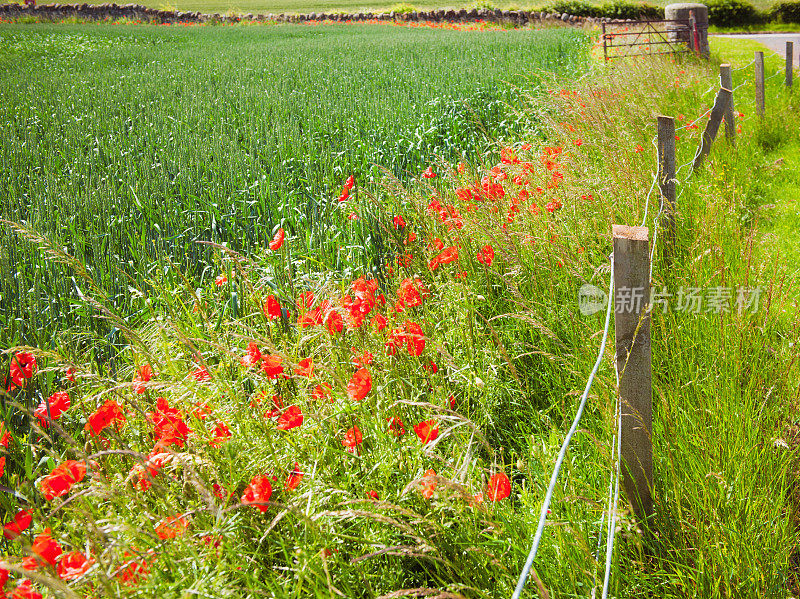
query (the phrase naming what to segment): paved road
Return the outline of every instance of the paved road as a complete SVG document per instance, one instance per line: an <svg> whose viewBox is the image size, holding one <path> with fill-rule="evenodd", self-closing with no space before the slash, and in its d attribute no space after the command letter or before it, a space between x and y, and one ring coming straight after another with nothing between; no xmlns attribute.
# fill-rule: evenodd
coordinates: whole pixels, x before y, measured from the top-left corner
<svg viewBox="0 0 800 599"><path fill-rule="evenodd" d="M762 44L771 50L785 57L785 45L787 41L793 41L795 55L800 51L800 33L787 34L783 33L778 33L774 34L711 34L719 37L723 37L753 40Z"/></svg>

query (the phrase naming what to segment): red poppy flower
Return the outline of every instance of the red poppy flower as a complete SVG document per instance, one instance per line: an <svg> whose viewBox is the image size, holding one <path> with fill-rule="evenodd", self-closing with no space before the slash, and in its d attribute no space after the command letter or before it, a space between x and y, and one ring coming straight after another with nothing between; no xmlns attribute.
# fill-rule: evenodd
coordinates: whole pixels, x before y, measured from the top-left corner
<svg viewBox="0 0 800 599"><path fill-rule="evenodd" d="M295 462L293 471L289 474L285 482L284 488L286 492L295 490L299 485L304 475L304 474L299 467L299 463Z"/></svg>
<svg viewBox="0 0 800 599"><path fill-rule="evenodd" d="M84 429L92 435L97 436L103 430L112 424L120 426L124 425L126 419L121 407L115 400L109 399L89 417Z"/></svg>
<svg viewBox="0 0 800 599"><path fill-rule="evenodd" d="M295 374L300 376L311 377L313 373L314 366L312 358L305 358L298 363L298 367L294 369Z"/></svg>
<svg viewBox="0 0 800 599"><path fill-rule="evenodd" d="M403 302L404 306L412 307L421 306L424 298L430 296L430 291L426 288L421 280L417 278L407 278L401 281L397 294L399 299Z"/></svg>
<svg viewBox="0 0 800 599"><path fill-rule="evenodd" d="M511 490L511 484L507 474L500 472L492 475L489 480L484 494L487 499L491 501L498 501L509 497Z"/></svg>
<svg viewBox="0 0 800 599"><path fill-rule="evenodd" d="M59 577L65 581L71 581L77 579L87 572L94 562L92 558L88 559L81 551L73 551L71 552L62 554L58 562L56 570Z"/></svg>
<svg viewBox="0 0 800 599"><path fill-rule="evenodd" d="M426 499L430 499L433 495L437 486L437 472L433 469L429 469L424 474L420 482L420 492Z"/></svg>
<svg viewBox="0 0 800 599"><path fill-rule="evenodd" d="M349 382L347 387L349 399L356 401L362 401L372 389L372 381L371 376L368 370L364 368L360 368L355 373Z"/></svg>
<svg viewBox="0 0 800 599"><path fill-rule="evenodd" d="M142 576L149 574L149 564L143 559L137 562L129 551L123 555L127 563L122 569L118 570L117 577L121 580L123 584L137 584Z"/></svg>
<svg viewBox="0 0 800 599"><path fill-rule="evenodd" d="M404 425L401 419L397 417L391 417L386 419L389 423L389 432L394 436L398 437L404 435L406 432Z"/></svg>
<svg viewBox="0 0 800 599"><path fill-rule="evenodd" d="M12 439L11 433L5 430L0 438L0 444L7 449L9 444ZM4 430L4 423L0 422L0 430Z"/></svg>
<svg viewBox="0 0 800 599"><path fill-rule="evenodd" d="M156 527L155 531L159 538L163 540L175 538L183 535L188 527L188 522L183 516L179 515L177 516L167 517L163 522Z"/></svg>
<svg viewBox="0 0 800 599"><path fill-rule="evenodd" d="M277 418L280 414L283 408L283 404L282 397L278 395L273 395L271 399L272 403L272 409L266 412L264 415L265 418Z"/></svg>
<svg viewBox="0 0 800 599"><path fill-rule="evenodd" d="M437 373L439 368L437 364L431 360L427 363L423 364L423 369L433 374Z"/></svg>
<svg viewBox="0 0 800 599"><path fill-rule="evenodd" d="M450 263L458 259L458 249L454 246L446 248L438 255L433 258L429 261L429 268L434 271L440 265Z"/></svg>
<svg viewBox="0 0 800 599"><path fill-rule="evenodd" d="M31 579L26 579L19 583L10 596L11 599L43 599L43 595L33 590ZM26 0L26 4L29 6L36 0Z"/></svg>
<svg viewBox="0 0 800 599"><path fill-rule="evenodd" d="M360 368L366 367L368 365L372 364L374 357L372 353L368 351L364 351L361 355L353 358L351 363L356 366ZM355 352L355 347L350 350Z"/></svg>
<svg viewBox="0 0 800 599"><path fill-rule="evenodd" d="M425 178L434 178L438 175L433 171L431 166L430 166L425 169L425 170L422 175Z"/></svg>
<svg viewBox="0 0 800 599"><path fill-rule="evenodd" d="M279 416L277 428L281 430L290 430L300 426L303 424L304 418L300 408L295 405L291 405L284 413Z"/></svg>
<svg viewBox="0 0 800 599"><path fill-rule="evenodd" d="M205 367L199 366L192 372L191 376L199 382L205 382L211 380L211 376L209 371Z"/></svg>
<svg viewBox="0 0 800 599"><path fill-rule="evenodd" d="M273 251L277 251L283 244L285 237L285 233L283 228L279 228L272 240L269 244L269 248Z"/></svg>
<svg viewBox="0 0 800 599"><path fill-rule="evenodd" d="M344 326L344 321L341 315L336 310L332 310L327 316L326 325L328 330L331 334L342 333Z"/></svg>
<svg viewBox="0 0 800 599"><path fill-rule="evenodd" d="M283 373L284 369L282 365L283 360L281 356L275 355L268 355L263 358L261 369L270 379L276 379Z"/></svg>
<svg viewBox="0 0 800 599"><path fill-rule="evenodd" d="M215 282L216 286L221 286L225 284L228 280L227 276L225 274L221 274L216 277Z"/></svg>
<svg viewBox="0 0 800 599"><path fill-rule="evenodd" d="M9 571L2 568L0 568L0 590L3 589L8 580L9 576Z"/></svg>
<svg viewBox="0 0 800 599"><path fill-rule="evenodd" d="M25 380L32 378L37 369L37 364L35 356L29 352L17 352L12 359L10 367L10 373L13 384L18 387L23 387Z"/></svg>
<svg viewBox="0 0 800 599"><path fill-rule="evenodd" d="M338 199L339 202L344 202L348 200L350 196L349 190L345 187L342 191Z"/></svg>
<svg viewBox="0 0 800 599"><path fill-rule="evenodd" d="M356 453L358 446L362 443L363 439L362 433L358 427L354 426L346 431L345 438L341 442L348 452L352 453Z"/></svg>
<svg viewBox="0 0 800 599"><path fill-rule="evenodd" d="M381 331L387 327L388 323L387 319L381 314L376 314L372 320L372 324L376 327L377 331Z"/></svg>
<svg viewBox="0 0 800 599"><path fill-rule="evenodd" d="M410 321L406 321L405 326L406 330L405 337L409 354L413 356L420 356L424 350L425 344L425 338L424 333L421 327L418 323Z"/></svg>
<svg viewBox="0 0 800 599"><path fill-rule="evenodd" d="M262 502L268 502L272 493L272 488L268 476L254 476L241 497L241 503L245 505L252 505L263 513L268 510L268 505L253 505Z"/></svg>
<svg viewBox="0 0 800 599"><path fill-rule="evenodd" d="M298 324L301 328L305 328L317 325L322 324L324 320L324 316L323 311L319 308L307 311L298 318Z"/></svg>
<svg viewBox="0 0 800 599"><path fill-rule="evenodd" d="M269 295L267 298L263 308L263 311L266 317L271 320L281 318L281 307L279 302L274 295Z"/></svg>
<svg viewBox="0 0 800 599"><path fill-rule="evenodd" d="M491 245L485 245L482 249L478 251L477 257L477 261L487 266L491 266L494 256L494 250Z"/></svg>
<svg viewBox="0 0 800 599"><path fill-rule="evenodd" d="M22 510L16 513L12 522L7 523L3 526L5 538L11 540L16 539L24 531L28 529L32 521L32 510Z"/></svg>
<svg viewBox="0 0 800 599"><path fill-rule="evenodd" d="M6 459L7 458L4 457L0 458L0 477L2 477L4 473L4 471Z"/></svg>
<svg viewBox="0 0 800 599"><path fill-rule="evenodd" d="M559 200L555 199L554 199L552 200L546 204L545 208L548 212L552 213L561 208L562 204Z"/></svg>
<svg viewBox="0 0 800 599"><path fill-rule="evenodd" d="M346 181L344 187L349 190L353 188L355 184L355 180L353 175L350 175Z"/></svg>
<svg viewBox="0 0 800 599"><path fill-rule="evenodd" d="M247 353L241 358L240 362L242 366L249 368L257 365L263 357L258 347L257 343L250 341L248 345Z"/></svg>
<svg viewBox="0 0 800 599"><path fill-rule="evenodd" d="M395 216L393 220L394 228L398 230L406 227L406 223L403 218L404 217L397 215L399 216Z"/></svg>
<svg viewBox="0 0 800 599"><path fill-rule="evenodd" d="M138 369L137 374L133 380L134 385L133 386L134 391L138 394L144 394L146 387L142 384L150 381L153 375L153 371L150 364L145 364L142 368Z"/></svg>
<svg viewBox="0 0 800 599"><path fill-rule="evenodd" d="M434 419L423 421L414 426L414 431L418 436L424 445L434 440L438 437L439 431L438 425L436 423Z"/></svg>
<svg viewBox="0 0 800 599"><path fill-rule="evenodd" d="M371 490L367 492L367 497L374 500L379 500L379 495L375 490Z"/></svg>
<svg viewBox="0 0 800 599"><path fill-rule="evenodd" d="M312 394L312 398L315 400L321 400L324 398L331 398L331 402L333 400L331 392L332 390L332 385L328 383L324 383L316 386Z"/></svg>
<svg viewBox="0 0 800 599"><path fill-rule="evenodd" d="M175 408L170 407L166 399L160 396L157 400L156 410L148 414L148 417L154 425L154 434L160 446L165 447L174 444L182 448L188 436L191 431L183 420L183 415L181 411Z"/></svg>
<svg viewBox="0 0 800 599"><path fill-rule="evenodd" d="M210 446L216 448L220 447L223 443L227 441L232 435L228 427L224 422L220 421L216 425L215 429L213 431L213 436L209 443Z"/></svg>
<svg viewBox="0 0 800 599"><path fill-rule="evenodd" d="M67 494L73 485L83 480L87 471L87 467L85 461L66 460L59 465L46 477L41 481L41 490L46 500L51 500L57 497Z"/></svg>
<svg viewBox="0 0 800 599"><path fill-rule="evenodd" d="M31 551L40 563L46 563L52 566L56 566L56 561L63 551L59 544L50 536L49 529L45 529L45 533L36 536L31 547Z"/></svg>
<svg viewBox="0 0 800 599"><path fill-rule="evenodd" d="M53 394L49 397L50 409L50 415L53 420L59 419L63 412L67 410L70 406L70 399L67 391L61 391ZM34 412L34 416L38 418L43 427L47 426L47 402L42 401Z"/></svg>

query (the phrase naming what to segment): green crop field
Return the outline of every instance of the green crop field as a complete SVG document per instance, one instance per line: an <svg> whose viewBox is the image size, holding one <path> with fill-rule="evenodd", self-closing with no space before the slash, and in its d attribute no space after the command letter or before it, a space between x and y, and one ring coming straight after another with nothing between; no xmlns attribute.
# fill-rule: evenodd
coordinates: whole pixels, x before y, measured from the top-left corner
<svg viewBox="0 0 800 599"><path fill-rule="evenodd" d="M535 129L537 123L518 114L525 93L538 85L527 76L537 67L563 73L580 73L586 64L586 37L574 29L459 32L387 26L124 27L3 25L0 31L0 196L3 218L29 223L86 264L123 313L133 311L129 278L167 256L202 281L210 277L208 248L195 241L226 243L231 249L248 251L264 247L278 226L284 226L316 260L338 270L347 267L337 249L352 243L379 245L367 223L352 223L337 204L343 181L351 174L366 191L388 170L404 181L441 160L455 162L488 146L491 140ZM70 309L78 289L59 266L44 263L38 252L17 244L6 229L0 231L0 266L7 275L0 280L0 326L6 341L44 339L79 316ZM370 270L380 267L380 247L369 253Z"/></svg>

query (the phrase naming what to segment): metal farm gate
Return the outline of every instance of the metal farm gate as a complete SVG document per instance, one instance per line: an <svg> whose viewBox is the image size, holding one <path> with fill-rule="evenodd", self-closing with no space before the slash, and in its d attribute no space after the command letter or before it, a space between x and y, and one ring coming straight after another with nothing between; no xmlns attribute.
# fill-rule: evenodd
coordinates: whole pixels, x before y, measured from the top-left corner
<svg viewBox="0 0 800 599"><path fill-rule="evenodd" d="M606 61L613 59L664 54L691 53L700 53L700 38L696 21L691 18L683 20L657 20L623 21L602 23L602 36L604 56Z"/></svg>

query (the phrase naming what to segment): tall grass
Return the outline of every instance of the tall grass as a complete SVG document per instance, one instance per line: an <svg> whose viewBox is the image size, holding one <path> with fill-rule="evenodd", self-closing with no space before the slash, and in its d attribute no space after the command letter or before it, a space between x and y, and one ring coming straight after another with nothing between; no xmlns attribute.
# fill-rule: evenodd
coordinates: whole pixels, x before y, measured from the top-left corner
<svg viewBox="0 0 800 599"><path fill-rule="evenodd" d="M369 190L387 169L405 181L441 160L455 162L488 147L492 139L534 131L536 124L518 116L522 66L579 74L585 66L584 34L571 30L460 33L381 26L190 28L3 25L0 52L5 65L0 78L2 218L29 224L85 263L121 313L129 315L143 308L130 289L142 284L141 272L164 269L166 256L202 285L219 270L202 240L224 243L233 250L253 251L264 247L280 225L293 237L293 252L284 266L294 276L314 262L342 271L351 266L341 248L365 246L359 265L376 271L383 265L382 240L366 221L352 222L336 201L345 178L355 174L359 190ZM4 229L1 236L0 343L44 341L82 315L75 305L76 284ZM92 320L82 317L79 326L87 328Z"/></svg>

